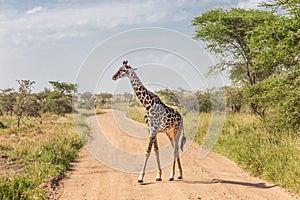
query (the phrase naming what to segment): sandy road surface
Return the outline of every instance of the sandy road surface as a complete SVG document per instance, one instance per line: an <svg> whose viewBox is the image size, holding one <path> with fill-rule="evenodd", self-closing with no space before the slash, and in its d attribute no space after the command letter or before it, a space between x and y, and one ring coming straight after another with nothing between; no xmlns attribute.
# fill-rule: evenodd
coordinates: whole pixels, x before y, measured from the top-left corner
<svg viewBox="0 0 300 200"><path fill-rule="evenodd" d="M96 148L98 144L97 141L101 140L103 135L115 146L129 150L131 152L144 152L147 144L147 140L142 138L138 139L129 136L124 133L115 122L111 110L108 113L92 118L89 121L91 128L91 140L87 146L81 150L78 158L73 164L72 169L62 181L63 188L59 200L81 200L116 199L133 200L140 199L144 200L153 199L178 199L182 200L187 199L200 199L204 200L221 199L256 199L289 200L297 198L290 195L280 188L272 184L269 184L257 178L251 176L236 166L237 165L224 157L214 153L210 153L205 159L200 160L198 156L200 149L199 145L195 144L191 145L181 158L184 172L183 180L168 181L170 166L163 167L163 181L159 182L155 182L156 172L146 173L143 185L137 183L138 174L118 171L104 165L97 160L94 152L90 153L91 149ZM160 146L166 145L167 141L164 134L159 135ZM145 132L145 127L137 123L133 131ZM141 163L130 161L127 165L132 165L134 170L141 167ZM110 157L118 156L112 153L102 152ZM101 146L97 151L102 151ZM100 129L96 128L100 123ZM152 153L150 157L155 157ZM102 136L99 136L100 131Z"/></svg>

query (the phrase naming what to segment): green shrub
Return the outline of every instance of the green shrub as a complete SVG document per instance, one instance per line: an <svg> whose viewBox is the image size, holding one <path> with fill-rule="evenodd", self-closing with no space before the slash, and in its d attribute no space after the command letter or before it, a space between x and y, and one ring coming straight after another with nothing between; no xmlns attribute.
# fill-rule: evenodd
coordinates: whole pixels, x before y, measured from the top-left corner
<svg viewBox="0 0 300 200"><path fill-rule="evenodd" d="M46 197L46 196L45 192L40 191L39 193L38 191L35 184L29 179L25 177L21 176L17 176L10 180L6 178L1 178L0 181L0 200L4 200L8 199L13 200L18 200L33 199L34 196L35 198L36 199L42 199Z"/></svg>
<svg viewBox="0 0 300 200"><path fill-rule="evenodd" d="M224 126L223 133L219 139L218 143L215 150L226 156L234 161L239 165L254 175L279 185L295 193L300 193L300 156L298 146L299 148L300 138L298 137L293 137L288 134L275 132L271 132L269 128L265 128L265 123L250 115L244 115L240 114L234 115L229 114Z"/></svg>
<svg viewBox="0 0 300 200"><path fill-rule="evenodd" d="M54 177L61 177L70 164L76 157L79 150L84 144L85 140L82 140L82 137L86 139L89 132L87 125L83 121L77 122L81 125L75 127L71 116L63 117L57 117L49 116L49 118L41 124L30 126L21 125L19 132L13 137L9 134L0 134L0 138L4 138L0 148L0 153L6 157L12 163L8 169L10 173L4 173L0 174L0 200L13 199L45 199L47 195L45 190L39 188L40 185L48 181ZM79 135L76 127L78 127L82 130ZM20 169L16 171L13 165Z"/></svg>

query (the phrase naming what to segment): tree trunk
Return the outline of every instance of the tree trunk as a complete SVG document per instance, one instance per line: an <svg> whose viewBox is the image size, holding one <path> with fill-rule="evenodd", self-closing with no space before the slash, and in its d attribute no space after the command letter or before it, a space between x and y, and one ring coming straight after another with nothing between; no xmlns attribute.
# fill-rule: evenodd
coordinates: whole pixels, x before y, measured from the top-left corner
<svg viewBox="0 0 300 200"><path fill-rule="evenodd" d="M251 104L251 108L254 114L258 114L260 117L264 118L265 113L264 110L260 111L259 110L258 106L256 104L252 103Z"/></svg>
<svg viewBox="0 0 300 200"><path fill-rule="evenodd" d="M17 125L18 129L20 127L20 123L21 117L18 117Z"/></svg>
<svg viewBox="0 0 300 200"><path fill-rule="evenodd" d="M1 126L3 130L4 129L8 127L5 125L4 125L1 121L0 124L0 128Z"/></svg>

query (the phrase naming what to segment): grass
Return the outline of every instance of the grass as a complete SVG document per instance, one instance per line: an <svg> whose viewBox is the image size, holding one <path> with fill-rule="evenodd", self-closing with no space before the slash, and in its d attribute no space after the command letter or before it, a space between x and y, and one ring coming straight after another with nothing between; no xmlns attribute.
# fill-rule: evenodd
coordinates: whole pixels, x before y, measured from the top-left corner
<svg viewBox="0 0 300 200"><path fill-rule="evenodd" d="M300 151L299 147L300 141L300 135L292 137L283 130L281 133L273 133L265 127L265 124L253 116L244 114L228 114L223 131L222 135L219 139L218 144L215 149L218 152L226 156L237 163L240 166L254 175L288 189L290 192L298 194L300 193Z"/></svg>
<svg viewBox="0 0 300 200"><path fill-rule="evenodd" d="M14 118L7 117L0 119L11 127L10 128L1 130L0 135L0 199L45 199L48 193L42 185L52 179L58 179L63 176L64 172L68 169L70 162L75 159L79 150L84 144L89 130L86 124L82 121L77 121L76 127L71 114L64 117L53 115L47 115L42 125L33 119L24 119L20 129L16 128ZM77 128L81 130L79 135Z"/></svg>
<svg viewBox="0 0 300 200"><path fill-rule="evenodd" d="M103 108L99 109L100 108L94 109L78 109L80 108L76 109L78 115L74 115L76 116L79 117L77 116L87 117L97 115L104 114L107 113L103 110L107 108Z"/></svg>
<svg viewBox="0 0 300 200"><path fill-rule="evenodd" d="M96 115L105 114L106 112L100 109L97 109L95 113Z"/></svg>
<svg viewBox="0 0 300 200"><path fill-rule="evenodd" d="M293 134L289 134L287 130L281 130L281 132L277 132L270 130L266 124L253 115L240 113L227 113L222 131L213 150L227 157L249 172L253 175L280 186L295 194L300 194L300 137L299 133ZM207 138L206 134L210 128L211 122L211 113L201 113L200 118L195 117L197 113L189 113L184 116L185 130L185 134L190 134L190 140L192 137L194 141L202 145ZM129 112L128 116L132 119L141 122L145 112L143 108L132 107L127 111ZM198 125L199 126L195 126L195 120ZM192 129L196 127L196 130Z"/></svg>
<svg viewBox="0 0 300 200"><path fill-rule="evenodd" d="M128 111L126 112L126 116L131 119L141 123L145 123L144 118L145 112L145 108L141 107L128 107Z"/></svg>

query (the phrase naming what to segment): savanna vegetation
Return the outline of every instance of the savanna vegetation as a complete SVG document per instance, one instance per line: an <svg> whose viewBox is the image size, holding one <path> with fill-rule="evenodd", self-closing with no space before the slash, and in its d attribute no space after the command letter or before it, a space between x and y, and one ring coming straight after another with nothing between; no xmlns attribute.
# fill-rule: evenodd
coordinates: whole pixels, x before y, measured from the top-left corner
<svg viewBox="0 0 300 200"><path fill-rule="evenodd" d="M79 150L84 144L88 134L89 130L84 120L79 118L74 122L73 117L79 117L75 115L71 115L72 109L72 96L77 89L77 85L62 82L52 81L48 82L52 85L52 89L47 89L38 93L32 93L32 89L35 83L34 81L26 80L17 80L19 87L17 91L11 88L1 90L0 99L0 123L1 121L0 137L0 199L46 199L50 188L54 186L68 168L71 161L75 159Z"/></svg>
<svg viewBox="0 0 300 200"><path fill-rule="evenodd" d="M258 10L230 9L213 9L198 16L191 22L195 29L194 39L205 42L207 49L219 59L218 63L211 68L211 73L218 71L227 71L233 84L222 88L226 94L226 117L222 133L214 150L228 157L253 174L283 187L294 193L300 193L300 66L299 62L300 42L300 6L298 0L272 0L267 3L262 4L262 9ZM93 95L90 91L74 96L78 89L78 85L61 82L50 81L51 89L47 88L37 93L31 92L35 82L30 80L18 80L18 90L13 88L1 89L0 97L0 199L45 199L47 194L45 183L53 183L62 176L72 160L76 157L78 151L83 145L89 130L83 119L76 120L76 127L72 118L72 102L79 109L110 108L113 102L129 105L128 116L140 122L144 122L144 110L139 102L132 94L114 95L106 93ZM201 144L211 123L211 114L225 111L221 102L212 102L213 95L217 96L216 92L209 90L193 92L194 99L189 98L182 100L183 97L170 90L155 91L165 103L177 109L182 113L185 123L194 123L192 115L200 115L194 141ZM198 107L192 106L190 100L196 100ZM82 135L78 135L77 127L81 129ZM101 114L102 110L95 113Z"/></svg>
<svg viewBox="0 0 300 200"><path fill-rule="evenodd" d="M211 68L212 72L216 70L227 71L230 75L233 85L232 95L228 97L233 106L240 96L241 100L251 108L252 112L258 115L276 129L294 132L298 131L300 126L300 113L299 106L300 98L299 94L300 90L300 84L299 80L300 72L299 56L300 48L299 39L300 41L300 21L299 16L300 10L298 1L289 1L275 0L261 5L267 8L264 10L253 10L233 9L229 10L217 9L211 10L194 19L191 24L196 28L194 38L206 42L208 50L219 58L219 62Z"/></svg>
<svg viewBox="0 0 300 200"><path fill-rule="evenodd" d="M226 88L227 94L227 102L234 112L239 112L242 107L248 106L254 115L246 115L242 113L228 114L222 135L216 149L235 161L255 175L259 176L291 190L296 193L300 193L300 103L300 65L299 61L300 51L300 5L298 0L285 1L281 0L273 0L260 5L266 9L260 10L254 10L232 9L228 10L216 9L206 12L192 21L192 25L196 27L195 38L206 42L209 51L219 57L219 62L211 70L228 71L234 86ZM199 135L203 132L199 129Z"/></svg>

